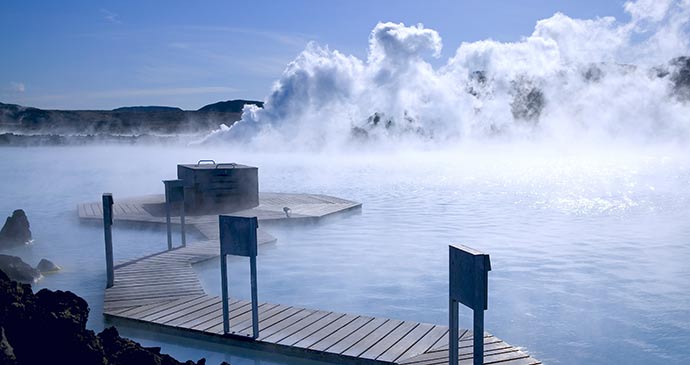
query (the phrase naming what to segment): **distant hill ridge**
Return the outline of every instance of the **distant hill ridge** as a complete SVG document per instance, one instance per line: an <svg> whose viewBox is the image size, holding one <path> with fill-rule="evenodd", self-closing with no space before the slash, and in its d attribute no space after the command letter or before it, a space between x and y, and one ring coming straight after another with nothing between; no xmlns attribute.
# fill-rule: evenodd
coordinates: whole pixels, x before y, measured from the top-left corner
<svg viewBox="0 0 690 365"><path fill-rule="evenodd" d="M246 103L262 107L263 103L259 101L245 100L230 100L207 105L196 111L167 106L130 106L122 107L111 110L48 110L12 104L0 103L0 133L77 135L92 134L134 135L147 134L175 134L204 133L218 128L222 123L229 126L241 118L241 110Z"/></svg>
<svg viewBox="0 0 690 365"><path fill-rule="evenodd" d="M143 112L166 111L183 111L180 107L157 106L129 106L127 107L121 107L111 110L117 112L125 112L129 111L134 112Z"/></svg>
<svg viewBox="0 0 690 365"><path fill-rule="evenodd" d="M224 112L241 113L243 108L245 104L255 105L263 109L263 102L257 101L237 99L238 100L223 101L212 104L207 105L199 109L198 111L203 112Z"/></svg>

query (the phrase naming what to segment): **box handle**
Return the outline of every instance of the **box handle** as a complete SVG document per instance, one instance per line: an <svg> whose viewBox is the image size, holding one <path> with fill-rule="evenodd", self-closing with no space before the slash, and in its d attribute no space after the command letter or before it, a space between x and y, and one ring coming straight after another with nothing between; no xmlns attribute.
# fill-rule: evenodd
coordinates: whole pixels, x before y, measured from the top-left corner
<svg viewBox="0 0 690 365"><path fill-rule="evenodd" d="M202 164L202 162L210 162L210 163L215 165L217 163L213 160L209 159L202 159L197 162L196 166L198 166Z"/></svg>

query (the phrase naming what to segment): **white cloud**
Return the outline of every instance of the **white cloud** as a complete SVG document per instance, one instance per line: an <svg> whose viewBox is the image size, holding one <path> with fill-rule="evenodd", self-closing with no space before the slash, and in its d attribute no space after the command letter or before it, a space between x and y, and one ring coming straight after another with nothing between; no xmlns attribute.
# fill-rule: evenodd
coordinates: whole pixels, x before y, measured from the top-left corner
<svg viewBox="0 0 690 365"><path fill-rule="evenodd" d="M635 1L628 1L624 4L624 8L632 17L634 22L641 20L649 20L655 22L663 20L672 4L672 0L639 0Z"/></svg>

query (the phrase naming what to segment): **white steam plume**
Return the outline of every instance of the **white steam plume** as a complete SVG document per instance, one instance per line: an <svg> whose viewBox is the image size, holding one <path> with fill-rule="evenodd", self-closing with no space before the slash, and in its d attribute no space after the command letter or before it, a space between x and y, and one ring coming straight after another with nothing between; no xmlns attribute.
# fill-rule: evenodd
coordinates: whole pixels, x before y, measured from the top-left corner
<svg viewBox="0 0 690 365"><path fill-rule="evenodd" d="M624 4L631 21L621 22L613 18L575 19L559 13L538 22L532 34L515 43L503 43L491 40L462 44L444 66L435 69L424 57L439 57L443 44L437 31L419 26L379 22L370 34L368 58L364 60L312 43L288 66L267 98L263 109L246 105L241 120L228 129L214 133L206 140L244 142L260 148L319 149L352 145L408 144L419 143L435 145L501 138L540 138L565 141L577 138L589 140L673 141L685 144L690 140L690 59L689 34L690 0L641 0Z"/></svg>

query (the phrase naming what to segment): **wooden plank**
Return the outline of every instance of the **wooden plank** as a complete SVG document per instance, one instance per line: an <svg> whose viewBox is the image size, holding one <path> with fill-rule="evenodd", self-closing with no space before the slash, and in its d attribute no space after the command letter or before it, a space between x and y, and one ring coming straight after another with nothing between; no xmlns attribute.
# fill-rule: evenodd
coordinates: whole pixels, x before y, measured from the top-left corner
<svg viewBox="0 0 690 365"><path fill-rule="evenodd" d="M115 272L120 274L127 273L138 273L154 271L155 272L159 272L163 271L163 274L171 274L177 272L184 272L186 271L193 272L193 270L187 262L175 262L172 260L168 259L163 262L158 262L154 259L149 259L145 261L142 261L118 268Z"/></svg>
<svg viewBox="0 0 690 365"><path fill-rule="evenodd" d="M78 211L78 216L81 218L85 218L86 216L85 211L82 203L77 205Z"/></svg>
<svg viewBox="0 0 690 365"><path fill-rule="evenodd" d="M92 204L88 203L89 204L85 204L85 209L89 215L93 217L97 215L93 208Z"/></svg>
<svg viewBox="0 0 690 365"><path fill-rule="evenodd" d="M432 347L430 351L436 350L443 349L443 348L448 349L448 341L449 335L447 335L443 337L433 346ZM460 329L459 332L458 337L459 335L459 340L464 336L465 336L468 331L467 329Z"/></svg>
<svg viewBox="0 0 690 365"><path fill-rule="evenodd" d="M462 342L466 342L471 341L473 340L473 336L472 331L468 330L465 330L460 337L459 341L460 341L462 347ZM443 342L439 341L439 345L435 346L432 350L447 350L449 347L448 343L446 338L446 341ZM492 336L487 333L485 333L484 337L487 338Z"/></svg>
<svg viewBox="0 0 690 365"><path fill-rule="evenodd" d="M252 316L251 305L245 312L241 313L231 313L231 316L229 320L230 327L229 329L229 333L236 334L248 334L248 331L240 331L246 327L246 323L249 323L251 327L252 320ZM222 321L221 317L221 321L216 325L205 330L207 332L218 334L224 334L224 330ZM258 307L259 315L279 305L274 304L259 303Z"/></svg>
<svg viewBox="0 0 690 365"><path fill-rule="evenodd" d="M378 360L393 362L420 340L430 331L435 327L429 324L418 324L414 329L409 332L402 338L378 356L375 358Z"/></svg>
<svg viewBox="0 0 690 365"><path fill-rule="evenodd" d="M248 328L247 325L251 328L253 321L250 315L249 318L238 318L230 322L230 328L231 332L239 332L241 329ZM258 307L259 313L259 318L263 318L267 316L272 310L277 309L281 305L265 303L261 303ZM222 327L220 332L217 333L222 333ZM213 329L208 330L212 331ZM248 313L251 314L251 312Z"/></svg>
<svg viewBox="0 0 690 365"><path fill-rule="evenodd" d="M162 294L177 295L183 292L203 292L201 285L196 283L193 285L177 285L173 284L157 285L144 286L126 287L115 287L108 291L106 295L110 298L122 296L142 295L143 296L158 294Z"/></svg>
<svg viewBox="0 0 690 365"><path fill-rule="evenodd" d="M215 297L214 296L213 300L201 304L193 310L188 313L179 313L182 315L175 316L171 316L164 318L160 318L157 322L172 326L178 326L184 323L189 322L206 315L217 312L222 310L221 298Z"/></svg>
<svg viewBox="0 0 690 365"><path fill-rule="evenodd" d="M241 329L245 327L245 323L249 322L251 325L252 321L252 313L251 306L243 313L231 313L229 333L234 334L247 335L251 335L250 331L241 331ZM208 329L205 331L217 334L223 334L224 332L222 321L217 325ZM260 303L257 309L260 314L265 311L276 306L271 304L264 303Z"/></svg>
<svg viewBox="0 0 690 365"><path fill-rule="evenodd" d="M298 332L307 327L326 316L332 312L324 311L315 311L302 319L295 322L283 328L279 331L271 335L263 337L262 341L274 343L277 343L281 340L293 334Z"/></svg>
<svg viewBox="0 0 690 365"><path fill-rule="evenodd" d="M348 356L358 356L375 344L382 338L399 326L403 324L403 321L397 320L390 320L386 319L384 323L373 331L360 338L351 346L339 353Z"/></svg>
<svg viewBox="0 0 690 365"><path fill-rule="evenodd" d="M190 296L184 297L164 303L162 303L159 305L152 305L146 306L142 308L136 309L122 313L121 312L121 316L125 317L136 318L140 318L147 315L176 306L177 305L203 297L202 295Z"/></svg>
<svg viewBox="0 0 690 365"><path fill-rule="evenodd" d="M449 330L446 326L434 326L427 334L405 352L393 361L397 362L422 354L426 352L432 348L435 344L445 336L447 338Z"/></svg>
<svg viewBox="0 0 690 365"><path fill-rule="evenodd" d="M170 280L147 280L143 281L131 280L114 280L114 287L119 289L123 288L128 289L132 288L152 286L156 287L163 286L188 285L196 287L201 285L197 279L193 278L181 278L181 279L172 281Z"/></svg>
<svg viewBox="0 0 690 365"><path fill-rule="evenodd" d="M114 286L110 289L116 288L119 290L122 288L126 289L131 288L151 286L165 286L179 284L195 286L202 285L196 278L183 277L178 281L166 280L163 278L158 279L154 278L143 278L139 281L132 278L128 278L116 279Z"/></svg>
<svg viewBox="0 0 690 365"><path fill-rule="evenodd" d="M124 307L134 307L156 303L163 303L174 300L180 298L169 298L167 299L140 299L132 300L116 301L112 301L108 302L104 301L104 312L109 313L110 310L112 310Z"/></svg>
<svg viewBox="0 0 690 365"><path fill-rule="evenodd" d="M219 304L221 309L217 312L211 313L206 316L195 321L197 324L191 327L191 323L187 323L180 326L190 328L196 330L203 331L218 324L218 323L222 323L222 304L223 303ZM248 302L240 300L229 304L229 310L231 313L236 310L245 308L248 306Z"/></svg>
<svg viewBox="0 0 690 365"><path fill-rule="evenodd" d="M337 329L329 335L315 342L307 348L319 351L325 351L337 344L370 322L375 319L371 317L361 316L357 316L356 318L345 325Z"/></svg>
<svg viewBox="0 0 690 365"><path fill-rule="evenodd" d="M372 320L367 322L366 324L355 330L339 341L326 349L329 352L337 353L341 353L345 351L378 328L387 322L387 320L383 318L373 318Z"/></svg>
<svg viewBox="0 0 690 365"><path fill-rule="evenodd" d="M169 268L161 267L152 267L146 268L142 267L139 267L128 270L115 270L115 277L121 280L133 279L136 280L157 280L174 281L174 279L178 277L183 278L195 278L196 274L192 268L181 268L173 270L169 270Z"/></svg>
<svg viewBox="0 0 690 365"><path fill-rule="evenodd" d="M176 323L176 327L202 330L196 327L222 316L222 304L219 297L219 300L204 310L198 313L189 315L184 317L184 320ZM236 300L234 301L230 301L229 304L231 306L235 305L241 301Z"/></svg>
<svg viewBox="0 0 690 365"><path fill-rule="evenodd" d="M348 314L346 314L341 317L325 326L319 330L313 333L302 339L298 342L292 345L293 346L303 348L308 348L317 343L325 339L330 336L338 330L346 326L360 317L359 316Z"/></svg>
<svg viewBox="0 0 690 365"><path fill-rule="evenodd" d="M241 301L234 306L230 304L229 309L230 323L232 323L232 318L239 316L243 314L251 311L251 306L250 302ZM221 309L220 313L221 315L206 323L204 327L198 327L206 332L208 332L210 328L217 326L222 326L223 318Z"/></svg>
<svg viewBox="0 0 690 365"><path fill-rule="evenodd" d="M154 320L157 323L167 324L177 319L193 313L198 313L203 310L215 304L220 302L220 298L214 297L209 296L207 300L203 302L192 305L185 308L179 308L180 310L166 314L166 315L159 317Z"/></svg>
<svg viewBox="0 0 690 365"><path fill-rule="evenodd" d="M412 331L419 325L418 323L403 321L400 325L396 327L387 334L382 337L367 349L360 354L355 356L362 358L371 359L375 359L391 348ZM365 345L366 341L363 341L359 344L352 347L352 353L356 353L357 347ZM403 351L399 351L398 355Z"/></svg>
<svg viewBox="0 0 690 365"><path fill-rule="evenodd" d="M286 337L276 343L291 346L325 327L339 319L345 316L345 314L330 312L325 316L309 325L301 329L301 330Z"/></svg>
<svg viewBox="0 0 690 365"><path fill-rule="evenodd" d="M317 311L306 309L300 309L292 314L286 317L279 321L275 321L270 325L262 327L260 326L260 330L259 337L257 340L262 341L267 337L275 333L277 333L297 322L317 312ZM283 313L287 313L287 311ZM260 320L260 324L262 324Z"/></svg>
<svg viewBox="0 0 690 365"><path fill-rule="evenodd" d="M182 303L173 307L157 312L141 318L141 320L153 322L157 322L159 318L160 318L186 311L190 308L193 308L198 305L202 305L211 301L215 298L208 296L204 296L197 299L188 302Z"/></svg>
<svg viewBox="0 0 690 365"><path fill-rule="evenodd" d="M267 325L269 320L277 316L282 316L284 312L286 312L296 309L290 306L278 305L274 307L269 309L264 312L260 311L259 316L259 325L260 329L265 325ZM231 326L235 327L237 332L245 332L252 328L254 322L250 321L246 321L235 325L231 324Z"/></svg>
<svg viewBox="0 0 690 365"><path fill-rule="evenodd" d="M425 353L402 361L398 361L399 363L407 365L417 365L423 363L433 363L443 358L446 363L448 362L448 349L444 350L436 350ZM485 338L484 344L485 352L486 353L494 351L498 351L505 350L505 343L492 337L490 338ZM473 346L472 342L468 342L459 347L459 355L472 355L473 350Z"/></svg>
<svg viewBox="0 0 690 365"><path fill-rule="evenodd" d="M190 290L186 291L173 293L154 293L146 294L148 293L138 294L130 294L106 295L104 299L105 302L127 301L131 300L148 299L160 299L158 300L175 299L196 295L200 295L204 294L203 291L195 290Z"/></svg>

